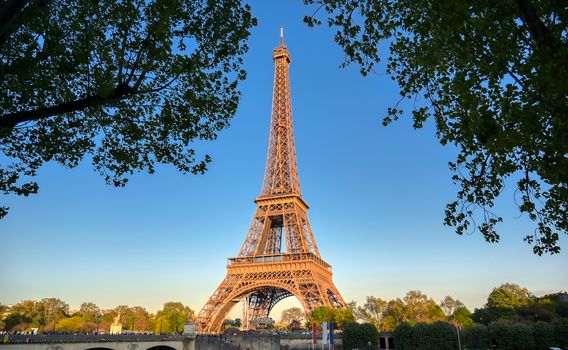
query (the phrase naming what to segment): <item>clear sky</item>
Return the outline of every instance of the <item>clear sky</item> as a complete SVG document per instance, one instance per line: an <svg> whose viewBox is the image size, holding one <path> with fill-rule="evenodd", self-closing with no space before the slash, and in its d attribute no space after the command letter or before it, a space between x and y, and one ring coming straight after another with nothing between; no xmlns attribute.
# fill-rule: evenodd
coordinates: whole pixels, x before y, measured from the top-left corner
<svg viewBox="0 0 568 350"><path fill-rule="evenodd" d="M260 193L267 148L273 77L272 49L278 45L280 24L285 27L285 41L292 55L291 76L293 111L298 162L303 197L311 207L308 214L322 256L334 266L334 280L345 300L361 302L369 295L390 299L403 296L408 290L420 290L439 301L447 294L460 299L471 309L483 305L490 290L504 282L517 283L538 294L568 289L568 243L565 236L560 237L564 251L561 255L537 257L522 239L531 226L524 217L518 218L510 185L495 209L506 221L499 226L503 242L493 245L485 243L478 232L460 238L442 224L445 205L456 193L447 164L455 155L455 150L438 144L431 124L416 132L408 117L385 128L380 124L387 108L398 102L398 87L379 67L377 74L363 79L356 68L339 69L344 56L333 40L333 32L325 27L310 29L302 21L303 16L313 12L299 1L255 1L251 5L260 25L252 30L249 52L244 59L249 78L241 85L242 101L230 128L222 132L217 141L199 146L199 151L213 155L213 163L205 176L183 175L168 166L159 167L154 175L140 174L133 176L126 188L119 189L107 186L86 161L72 171L50 163L39 172L40 194L27 198L2 197L12 210L0 223L0 303L57 296L76 308L84 301L92 301L105 308L123 304L144 306L155 313L165 301L180 301L198 311L224 277L226 258L238 254L255 210L254 198ZM274 312L277 319L281 308L299 303L291 297Z"/></svg>

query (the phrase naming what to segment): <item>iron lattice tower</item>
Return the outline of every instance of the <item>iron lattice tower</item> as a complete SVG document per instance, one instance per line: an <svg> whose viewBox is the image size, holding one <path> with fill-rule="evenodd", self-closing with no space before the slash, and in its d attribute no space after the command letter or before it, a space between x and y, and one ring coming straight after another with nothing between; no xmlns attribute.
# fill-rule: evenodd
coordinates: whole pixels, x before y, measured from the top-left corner
<svg viewBox="0 0 568 350"><path fill-rule="evenodd" d="M268 316L274 305L283 299L292 295L297 297L307 313L320 306L343 307L345 303L332 280L332 268L321 257L306 214L308 206L302 197L297 167L292 122L289 74L289 68L291 57L283 41L283 36L281 31L280 46L274 50L273 58L275 65L273 100L267 160L261 194L255 201L257 208L246 238L237 257L228 259L227 275L199 313L198 318L199 331L206 333L218 333L221 329L225 317L238 302L244 301L243 309L247 311L244 321L246 326L252 320L262 316Z"/></svg>

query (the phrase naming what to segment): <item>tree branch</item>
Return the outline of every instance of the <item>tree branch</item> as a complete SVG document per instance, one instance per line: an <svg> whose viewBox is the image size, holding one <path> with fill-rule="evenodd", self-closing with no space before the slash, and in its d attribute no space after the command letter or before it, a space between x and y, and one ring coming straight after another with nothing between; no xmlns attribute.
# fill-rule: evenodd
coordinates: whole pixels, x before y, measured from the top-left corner
<svg viewBox="0 0 568 350"><path fill-rule="evenodd" d="M6 128L11 129L20 123L48 118L54 116L77 111L80 111L90 107L105 105L126 99L138 93L137 90L125 84L119 84L109 95L105 96L92 95L85 98L59 104L55 106L39 108L38 109L18 112L7 114L0 116L0 128Z"/></svg>
<svg viewBox="0 0 568 350"><path fill-rule="evenodd" d="M553 44L550 39L548 29L544 23L542 22L529 2L529 0L517 0L517 5L521 13L521 17L523 21L527 26L532 37L539 47L545 47L552 48Z"/></svg>

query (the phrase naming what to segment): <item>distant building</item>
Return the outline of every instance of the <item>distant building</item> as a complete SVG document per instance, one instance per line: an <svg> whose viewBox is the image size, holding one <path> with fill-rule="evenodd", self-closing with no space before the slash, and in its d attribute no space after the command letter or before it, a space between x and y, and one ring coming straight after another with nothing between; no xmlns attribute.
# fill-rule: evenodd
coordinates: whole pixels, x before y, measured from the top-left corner
<svg viewBox="0 0 568 350"><path fill-rule="evenodd" d="M113 323L111 324L110 329L110 334L122 334L122 325L120 321L120 312L115 318Z"/></svg>
<svg viewBox="0 0 568 350"><path fill-rule="evenodd" d="M272 318L268 317L259 317L257 318L251 322L254 328L259 330L264 329L272 329L274 325L274 321Z"/></svg>

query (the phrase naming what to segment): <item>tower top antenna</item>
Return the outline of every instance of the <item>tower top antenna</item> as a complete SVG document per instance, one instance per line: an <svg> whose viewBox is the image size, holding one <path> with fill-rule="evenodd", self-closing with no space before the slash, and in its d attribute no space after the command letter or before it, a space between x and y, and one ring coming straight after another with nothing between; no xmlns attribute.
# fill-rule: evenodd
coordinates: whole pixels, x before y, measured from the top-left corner
<svg viewBox="0 0 568 350"><path fill-rule="evenodd" d="M282 25L280 28L280 46L283 46L284 38L283 40L284 34L284 28Z"/></svg>

